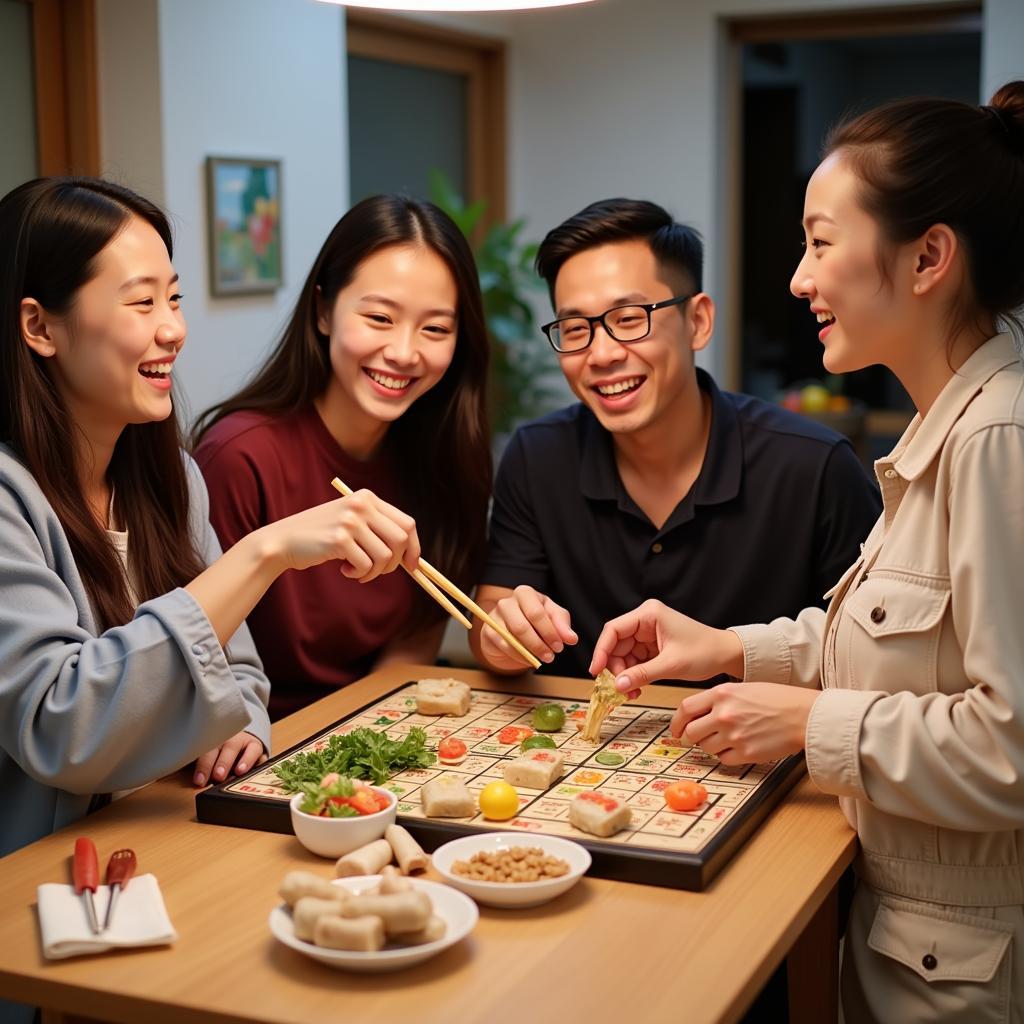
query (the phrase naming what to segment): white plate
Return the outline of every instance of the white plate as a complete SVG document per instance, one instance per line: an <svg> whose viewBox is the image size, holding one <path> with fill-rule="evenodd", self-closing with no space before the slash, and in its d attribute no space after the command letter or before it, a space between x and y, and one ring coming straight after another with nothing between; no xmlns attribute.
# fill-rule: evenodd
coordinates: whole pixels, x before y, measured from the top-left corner
<svg viewBox="0 0 1024 1024"><path fill-rule="evenodd" d="M323 948L295 937L291 911L285 903L272 909L269 918L270 930L278 940L295 950L333 967L364 972L382 972L407 967L430 958L458 942L472 930L478 919L478 909L471 899L445 885L410 877L412 886L430 896L436 915L443 919L447 927L444 937L434 942L415 946L387 948L377 952L357 952ZM374 887L382 880L380 875L334 879L334 884L342 886L357 895Z"/></svg>
<svg viewBox="0 0 1024 1024"><path fill-rule="evenodd" d="M441 846L431 854L433 866L448 884L466 893L479 903L501 907L530 907L542 904L562 894L575 885L591 865L591 855L585 848L573 841L552 836L517 832L489 832L456 839ZM541 848L546 854L562 859L569 864L569 871L565 876L534 882L488 882L474 880L454 873L452 867L456 861L467 861L475 854L482 851L495 852L517 846Z"/></svg>

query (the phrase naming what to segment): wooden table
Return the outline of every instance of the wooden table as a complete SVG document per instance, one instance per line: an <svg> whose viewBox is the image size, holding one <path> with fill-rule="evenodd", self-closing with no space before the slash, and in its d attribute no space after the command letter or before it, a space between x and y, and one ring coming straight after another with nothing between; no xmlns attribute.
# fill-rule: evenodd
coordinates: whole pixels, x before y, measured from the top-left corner
<svg viewBox="0 0 1024 1024"><path fill-rule="evenodd" d="M45 1022L92 1019L153 1024L332 1021L449 1024L455 1019L499 1022L522 1018L536 1024L574 1020L728 1022L737 1020L784 957L789 957L791 1021L829 1022L836 1018L836 882L855 854L855 838L833 800L802 779L706 891L697 893L588 878L547 906L520 911L484 908L472 936L425 963L392 975L353 975L321 966L273 940L266 923L280 879L291 868L307 868L329 875L331 864L306 852L292 836L197 824L188 772L149 785L88 819L0 860L0 997L43 1005ZM90 835L99 847L101 864L118 846L136 849L141 870L156 874L179 938L173 946L48 962L42 958L35 902L38 883L67 880L74 837ZM586 681L550 677L512 681L472 671L402 666L380 671L274 725L274 749L284 749L412 678L454 674L476 687L582 698L590 691ZM643 703L673 708L682 696L677 689L653 686L644 691Z"/></svg>

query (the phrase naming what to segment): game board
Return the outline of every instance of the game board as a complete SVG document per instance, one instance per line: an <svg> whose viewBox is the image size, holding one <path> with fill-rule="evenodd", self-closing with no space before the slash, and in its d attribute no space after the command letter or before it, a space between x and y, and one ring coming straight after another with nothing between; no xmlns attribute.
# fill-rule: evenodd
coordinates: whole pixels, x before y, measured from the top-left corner
<svg viewBox="0 0 1024 1024"><path fill-rule="evenodd" d="M368 726L399 737L416 725L424 728L433 747L448 734L462 739L470 749L461 764L436 763L432 768L398 772L387 784L398 796L398 818L428 850L460 835L492 829L547 833L576 839L589 849L593 858L592 875L682 889L702 890L803 771L803 757L795 756L773 763L729 767L697 748L688 748L667 734L672 711L629 702L616 709L604 723L600 747L580 740L575 725L587 702L474 689L469 713L461 718L417 715L414 683L406 684L236 780L225 782L196 795L197 817L203 822L289 833L291 829L287 795L273 771L273 765L299 752L323 746L330 735ZM460 775L473 793L502 775L502 762L518 754L518 744L499 744L498 733L507 725L529 725L534 705L554 702L566 708L566 727L552 735L566 762L565 776L545 793L520 788L520 812L510 821L491 822L478 815L470 819L427 819L422 809L418 791L425 782L446 772ZM574 828L568 821L569 800L583 788L603 790L628 802L634 819L630 828L609 839L598 839ZM682 777L699 781L708 789L708 800L694 812L669 811L661 794L667 784Z"/></svg>

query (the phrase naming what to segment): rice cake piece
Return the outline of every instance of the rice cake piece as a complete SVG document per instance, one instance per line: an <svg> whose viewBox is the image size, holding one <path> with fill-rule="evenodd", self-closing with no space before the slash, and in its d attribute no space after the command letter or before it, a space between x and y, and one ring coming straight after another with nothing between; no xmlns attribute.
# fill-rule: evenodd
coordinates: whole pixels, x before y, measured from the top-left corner
<svg viewBox="0 0 1024 1024"><path fill-rule="evenodd" d="M543 748L533 748L503 765L503 775L506 782L513 786L543 791L549 789L564 773L564 757L559 751Z"/></svg>
<svg viewBox="0 0 1024 1024"><path fill-rule="evenodd" d="M417 713L427 715L450 715L456 717L462 717L468 713L471 702L471 688L467 683L452 678L418 680L416 692Z"/></svg>
<svg viewBox="0 0 1024 1024"><path fill-rule="evenodd" d="M569 822L578 829L601 838L608 838L629 825L631 821L631 810L622 800L594 791L586 791L578 794L569 804Z"/></svg>
<svg viewBox="0 0 1024 1024"><path fill-rule="evenodd" d="M476 813L476 804L464 781L453 776L443 776L429 780L421 789L421 797L423 809L427 817L455 818L470 817Z"/></svg>

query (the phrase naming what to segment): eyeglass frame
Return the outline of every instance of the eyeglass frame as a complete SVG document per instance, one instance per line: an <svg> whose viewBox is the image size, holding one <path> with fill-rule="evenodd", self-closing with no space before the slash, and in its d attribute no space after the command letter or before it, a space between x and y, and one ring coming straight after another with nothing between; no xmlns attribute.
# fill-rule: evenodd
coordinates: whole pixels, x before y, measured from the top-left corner
<svg viewBox="0 0 1024 1024"><path fill-rule="evenodd" d="M652 313L657 310L681 304L701 293L698 291L684 296L678 296L652 303L625 303L611 308L596 316L588 316L577 314L562 317L541 326L541 330L556 354L574 354L587 350L593 343L596 325L600 323L607 335L619 344L630 344L646 339L650 335L652 327ZM617 338L605 319L612 313L624 308L636 308L643 309L647 315L648 325L646 332L639 337L625 340ZM551 330L560 323L568 320L587 320L590 332L589 337L585 345L567 350L559 348L551 337Z"/></svg>

